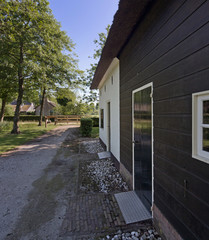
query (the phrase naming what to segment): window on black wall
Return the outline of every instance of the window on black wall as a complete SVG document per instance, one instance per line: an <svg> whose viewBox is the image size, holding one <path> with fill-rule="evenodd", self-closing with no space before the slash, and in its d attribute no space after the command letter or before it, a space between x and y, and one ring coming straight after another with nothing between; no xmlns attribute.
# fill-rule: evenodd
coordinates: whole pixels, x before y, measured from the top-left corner
<svg viewBox="0 0 209 240"><path fill-rule="evenodd" d="M203 161L209 163L209 91L204 91L206 92L201 92L193 94L193 157Z"/></svg>
<svg viewBox="0 0 209 240"><path fill-rule="evenodd" d="M104 128L104 109L100 109L100 128Z"/></svg>

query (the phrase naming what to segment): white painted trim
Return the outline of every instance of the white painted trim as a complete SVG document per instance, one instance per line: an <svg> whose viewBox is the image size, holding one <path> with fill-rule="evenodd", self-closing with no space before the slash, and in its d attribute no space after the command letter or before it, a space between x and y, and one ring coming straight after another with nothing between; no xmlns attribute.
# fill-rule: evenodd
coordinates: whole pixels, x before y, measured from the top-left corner
<svg viewBox="0 0 209 240"><path fill-rule="evenodd" d="M132 91L132 163L133 169L132 167L133 181L133 190L135 190L135 179L134 177L135 173L134 168L135 170L134 161L134 94L139 91L141 91L149 87L151 87L151 102L152 112L151 116L152 122L152 204L151 209L153 209L154 204L154 136L153 115L153 84L152 82L143 86ZM153 216L153 210L152 211L152 218Z"/></svg>
<svg viewBox="0 0 209 240"><path fill-rule="evenodd" d="M206 162L204 163L209 163L209 153L207 152L202 150L203 141L202 130L203 127L208 128L209 128L209 124L204 124L202 123L203 115L202 109L204 100L209 100L209 91L202 91L204 92L200 92L192 94L192 157L201 161Z"/></svg>
<svg viewBox="0 0 209 240"><path fill-rule="evenodd" d="M143 86L132 91L132 94L145 89L151 86L153 89L153 83L151 83L153 82L149 83Z"/></svg>
<svg viewBox="0 0 209 240"><path fill-rule="evenodd" d="M109 74L105 80L102 87L100 89L102 92L102 96L100 96L99 103L99 107L104 109L104 129L100 129L99 134L99 135L101 139L105 144L107 147L107 130L106 126L107 122L106 116L107 106L107 102L110 101L111 103L111 151L112 153L119 162L120 160L120 108L119 110L120 102L119 92L120 93L119 87L120 81L119 76L119 61L118 63ZM112 86L111 77L112 75L114 78L114 83ZM106 84L106 92L104 91L104 87Z"/></svg>
<svg viewBox="0 0 209 240"><path fill-rule="evenodd" d="M119 60L118 58L114 58L108 68L101 80L97 88L98 89L102 88L107 78L108 79L112 73L114 68L119 64Z"/></svg>

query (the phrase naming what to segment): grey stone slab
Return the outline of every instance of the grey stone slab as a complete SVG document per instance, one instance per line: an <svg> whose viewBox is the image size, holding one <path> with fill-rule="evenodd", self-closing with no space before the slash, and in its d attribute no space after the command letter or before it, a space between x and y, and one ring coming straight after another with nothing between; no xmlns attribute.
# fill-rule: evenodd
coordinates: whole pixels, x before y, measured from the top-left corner
<svg viewBox="0 0 209 240"><path fill-rule="evenodd" d="M134 191L131 191L127 192L119 193L115 194L115 197L117 201L123 216L126 223L127 224L138 222L146 220L153 218L152 217L148 210L145 207L139 198Z"/></svg>
<svg viewBox="0 0 209 240"><path fill-rule="evenodd" d="M107 151L103 152L98 153L99 160L100 159L110 158L111 157L111 153Z"/></svg>

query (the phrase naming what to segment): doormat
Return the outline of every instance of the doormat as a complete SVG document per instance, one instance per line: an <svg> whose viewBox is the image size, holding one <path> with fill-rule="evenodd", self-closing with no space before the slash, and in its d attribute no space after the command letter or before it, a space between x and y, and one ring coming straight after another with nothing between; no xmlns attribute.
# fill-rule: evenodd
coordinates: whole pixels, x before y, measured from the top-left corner
<svg viewBox="0 0 209 240"><path fill-rule="evenodd" d="M115 197L117 201L123 216L126 223L127 224L138 222L146 220L153 218L152 217L148 210L145 207L139 198L134 191L128 191L130 192L126 192L115 194Z"/></svg>
<svg viewBox="0 0 209 240"><path fill-rule="evenodd" d="M100 159L110 158L111 157L111 153L107 151L103 152L98 153L99 160Z"/></svg>

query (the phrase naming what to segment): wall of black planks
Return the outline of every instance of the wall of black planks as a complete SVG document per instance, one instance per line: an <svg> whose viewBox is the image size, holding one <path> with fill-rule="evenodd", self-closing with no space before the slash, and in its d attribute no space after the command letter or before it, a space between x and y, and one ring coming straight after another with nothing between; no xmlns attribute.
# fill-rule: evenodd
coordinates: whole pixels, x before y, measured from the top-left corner
<svg viewBox="0 0 209 240"><path fill-rule="evenodd" d="M192 158L192 93L209 90L209 1L196 0L180 1L171 1L162 0L156 1L144 18L140 20L137 26L119 55L120 65L120 98L121 142L120 151L121 161L128 171L132 174L132 91L148 83L153 82L154 146L154 200L155 204L176 229L184 239L196 239L207 240L209 235L209 164L200 161ZM187 186L186 195L183 187L186 180Z"/></svg>

